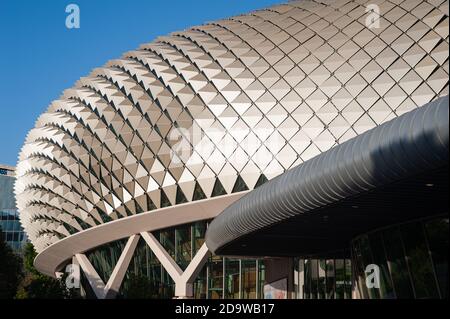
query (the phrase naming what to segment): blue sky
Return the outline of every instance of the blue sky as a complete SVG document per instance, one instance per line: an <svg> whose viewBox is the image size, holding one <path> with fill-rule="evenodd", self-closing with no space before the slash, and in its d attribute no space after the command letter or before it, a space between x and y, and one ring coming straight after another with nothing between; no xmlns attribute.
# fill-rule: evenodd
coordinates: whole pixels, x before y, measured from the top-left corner
<svg viewBox="0 0 450 319"><path fill-rule="evenodd" d="M91 69L102 65L110 59L120 57L123 52L136 48L142 43L149 42L158 36L216 19L224 18L281 2L280 0L183 0L170 1L152 0L129 0L125 1L113 0L0 0L0 32L1 36L0 65L0 142L0 163L14 166L27 133L34 125L36 118L47 108L51 101L58 98L64 89L71 87L77 79L88 74ZM67 29L65 25L66 16L65 7L72 2L79 6L81 15L81 29Z"/></svg>

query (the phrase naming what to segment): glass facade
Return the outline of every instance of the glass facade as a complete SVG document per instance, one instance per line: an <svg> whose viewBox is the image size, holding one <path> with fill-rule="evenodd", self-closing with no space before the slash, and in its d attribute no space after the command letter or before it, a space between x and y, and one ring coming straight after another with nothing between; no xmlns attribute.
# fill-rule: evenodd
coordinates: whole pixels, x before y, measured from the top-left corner
<svg viewBox="0 0 450 319"><path fill-rule="evenodd" d="M322 258L310 259L294 258L294 295L296 299L351 299L352 283L352 274L351 261L348 259L330 259Z"/></svg>
<svg viewBox="0 0 450 319"><path fill-rule="evenodd" d="M262 298L264 282L264 266L260 260L252 259L236 259L211 256L197 278L194 283L194 299L251 299ZM128 298L169 299L174 297L175 284L146 243L141 237L129 266L117 298ZM160 242L160 243L184 271L204 242L207 225L206 221L195 223L157 231L152 233ZM103 281L107 282L126 244L127 238L104 245L85 254ZM86 298L95 298L85 278L81 278Z"/></svg>
<svg viewBox="0 0 450 319"><path fill-rule="evenodd" d="M447 216L436 218L416 221L389 227L359 236L351 242L351 251L337 254L333 259L324 257L294 258L294 299L349 299L353 297L367 299L424 298L448 298L448 241L449 221ZM265 279L265 268L263 260L228 258L217 256L211 256L194 282L194 299L263 299ZM174 297L175 284L144 240L140 239L119 292L118 298L134 298L169 299ZM185 270L203 243L208 223L204 221L192 224L179 226L154 232L153 234L181 268ZM86 254L88 258L104 282L108 280L126 244L127 238L96 248ZM372 272L366 272L367 265L378 265L380 287L368 288L365 281ZM94 297L83 276L82 281L85 294L88 298Z"/></svg>
<svg viewBox="0 0 450 319"><path fill-rule="evenodd" d="M448 257L449 223L448 216L411 222L375 231L361 236L353 240L351 247L355 281L358 292L361 298L379 299L402 298L414 298L418 299L431 298L448 298ZM380 288L367 288L366 281L367 277L371 272L365 273L366 267L371 264L378 265Z"/></svg>
<svg viewBox="0 0 450 319"><path fill-rule="evenodd" d="M6 242L17 252L20 252L24 244L27 240L27 237L21 226L19 218L19 214L15 206L15 197L13 192L15 179L13 175L13 171L2 168L2 171L0 175L0 228L1 234Z"/></svg>

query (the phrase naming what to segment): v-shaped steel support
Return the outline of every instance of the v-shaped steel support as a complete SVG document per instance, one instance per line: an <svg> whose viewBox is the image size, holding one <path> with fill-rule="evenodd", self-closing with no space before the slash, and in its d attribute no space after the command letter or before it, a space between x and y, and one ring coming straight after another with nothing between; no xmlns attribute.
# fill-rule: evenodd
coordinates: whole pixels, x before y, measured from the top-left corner
<svg viewBox="0 0 450 319"><path fill-rule="evenodd" d="M141 235L148 245L175 283L175 296L178 298L193 298L193 283L210 255L209 251L205 243L203 244L190 263L184 272L167 252L157 239L150 233L144 231Z"/></svg>
<svg viewBox="0 0 450 319"><path fill-rule="evenodd" d="M138 235L134 235L129 238L115 267L106 285L104 283L88 259L85 254L76 254L75 258L83 271L93 291L98 299L111 299L115 298L119 290L139 240L140 236Z"/></svg>

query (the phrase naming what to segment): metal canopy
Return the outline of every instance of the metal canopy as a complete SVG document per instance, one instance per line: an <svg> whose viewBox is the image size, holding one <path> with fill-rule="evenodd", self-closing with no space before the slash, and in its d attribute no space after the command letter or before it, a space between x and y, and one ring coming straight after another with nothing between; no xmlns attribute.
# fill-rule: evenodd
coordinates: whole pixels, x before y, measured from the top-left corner
<svg viewBox="0 0 450 319"><path fill-rule="evenodd" d="M381 227L416 218L448 213L448 176L449 104L446 96L403 115L331 149L288 171L248 194L221 213L209 226L206 238L208 248L216 254L231 255L276 256L288 256L320 254L347 247L350 240L356 235Z"/></svg>

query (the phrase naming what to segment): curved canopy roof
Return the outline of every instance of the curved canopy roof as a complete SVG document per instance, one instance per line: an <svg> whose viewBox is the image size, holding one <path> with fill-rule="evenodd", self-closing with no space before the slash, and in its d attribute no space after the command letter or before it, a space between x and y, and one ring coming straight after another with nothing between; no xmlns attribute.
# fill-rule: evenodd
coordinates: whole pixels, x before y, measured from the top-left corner
<svg viewBox="0 0 450 319"><path fill-rule="evenodd" d="M403 115L333 148L290 170L251 192L222 212L209 226L206 238L209 249L217 254L234 255L282 255L313 254L341 248L354 236L372 229L412 218L448 211L448 188L449 102L446 96ZM434 205L424 210L421 205L428 204L432 201Z"/></svg>

